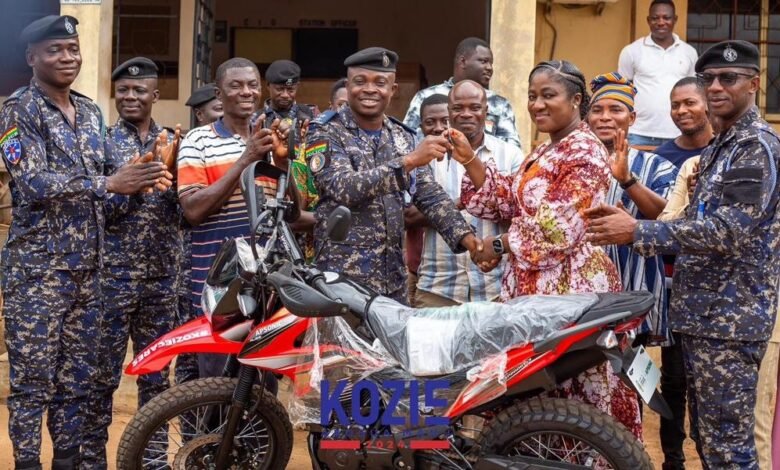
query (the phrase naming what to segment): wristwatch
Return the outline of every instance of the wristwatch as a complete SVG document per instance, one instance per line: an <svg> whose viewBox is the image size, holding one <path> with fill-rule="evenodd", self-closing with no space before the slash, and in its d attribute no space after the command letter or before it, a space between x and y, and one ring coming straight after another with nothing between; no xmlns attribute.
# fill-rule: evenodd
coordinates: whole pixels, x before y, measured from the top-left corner
<svg viewBox="0 0 780 470"><path fill-rule="evenodd" d="M624 190L626 190L636 183L638 182L638 176L634 173L632 172L630 176L629 180L624 183L619 183L620 187Z"/></svg>
<svg viewBox="0 0 780 470"><path fill-rule="evenodd" d="M501 237L497 237L492 241L492 245L494 253L498 255L503 255L505 252L504 245Z"/></svg>

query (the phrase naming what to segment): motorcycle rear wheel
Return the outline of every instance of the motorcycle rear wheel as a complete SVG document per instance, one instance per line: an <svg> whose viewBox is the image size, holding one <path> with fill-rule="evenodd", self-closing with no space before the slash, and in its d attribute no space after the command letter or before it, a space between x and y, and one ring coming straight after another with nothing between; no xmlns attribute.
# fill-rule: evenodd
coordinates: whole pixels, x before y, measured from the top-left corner
<svg viewBox="0 0 780 470"><path fill-rule="evenodd" d="M559 462L570 468L585 468L627 470L653 470L653 465L642 444L625 427L612 417L589 405L576 401L554 398L535 398L516 403L500 412L486 424L481 436L481 443L486 454L496 454L509 457L520 456L537 459L541 462Z"/></svg>
<svg viewBox="0 0 780 470"><path fill-rule="evenodd" d="M193 380L169 389L151 400L136 413L125 429L118 447L117 466L118 470L182 470L214 468L213 460L222 435L221 428L225 424L237 382L235 378L216 377ZM253 390L252 404L262 395L262 402L251 416L244 416L238 424L232 461L228 468L247 468L260 470L285 468L291 456L293 441L292 427L284 407L273 395L256 385ZM155 441L161 435L168 435L167 442L163 443Z"/></svg>

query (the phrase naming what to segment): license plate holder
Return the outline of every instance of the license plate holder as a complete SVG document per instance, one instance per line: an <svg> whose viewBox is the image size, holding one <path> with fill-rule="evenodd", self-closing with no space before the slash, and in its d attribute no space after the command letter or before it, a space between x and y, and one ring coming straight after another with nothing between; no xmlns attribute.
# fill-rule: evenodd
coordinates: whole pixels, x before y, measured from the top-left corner
<svg viewBox="0 0 780 470"><path fill-rule="evenodd" d="M636 353L634 358L628 369L626 374L632 384L645 403L649 403L660 381L660 369L656 366L643 346L640 346Z"/></svg>

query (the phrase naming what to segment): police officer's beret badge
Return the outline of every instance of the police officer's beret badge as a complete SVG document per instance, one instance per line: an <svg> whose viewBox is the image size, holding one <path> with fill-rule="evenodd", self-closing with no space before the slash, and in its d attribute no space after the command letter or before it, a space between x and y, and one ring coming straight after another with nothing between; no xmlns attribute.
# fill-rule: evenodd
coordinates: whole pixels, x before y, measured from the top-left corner
<svg viewBox="0 0 780 470"><path fill-rule="evenodd" d="M4 133L0 138L0 146L6 159L10 164L15 165L20 161L22 154L22 150L21 143L19 139L18 130L16 126L13 126Z"/></svg>
<svg viewBox="0 0 780 470"><path fill-rule="evenodd" d="M382 56L382 63L383 67L389 67L390 63L390 60L387 54L388 53L383 53Z"/></svg>
<svg viewBox="0 0 780 470"><path fill-rule="evenodd" d="M132 76L137 76L140 72L140 68L137 66L130 66L128 69L128 73Z"/></svg>
<svg viewBox="0 0 780 470"><path fill-rule="evenodd" d="M66 30L69 34L73 34L75 32L75 28L68 18L65 18L64 21L64 26Z"/></svg>
<svg viewBox="0 0 780 470"><path fill-rule="evenodd" d="M327 154L328 144L326 140L320 140L309 145L305 152L305 158L308 163L309 168L312 174L316 174L326 167L329 162L329 158Z"/></svg>
<svg viewBox="0 0 780 470"><path fill-rule="evenodd" d="M727 45L723 52L723 58L728 62L733 62L737 60L738 58L738 54L736 50L729 45Z"/></svg>

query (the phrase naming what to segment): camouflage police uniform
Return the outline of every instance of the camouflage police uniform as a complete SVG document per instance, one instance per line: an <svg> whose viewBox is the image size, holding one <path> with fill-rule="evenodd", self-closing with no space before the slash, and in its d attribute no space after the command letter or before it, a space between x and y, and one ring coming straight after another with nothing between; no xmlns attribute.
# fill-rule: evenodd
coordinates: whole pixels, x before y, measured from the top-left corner
<svg viewBox="0 0 780 470"><path fill-rule="evenodd" d="M421 167L409 174L404 171L402 158L414 150L414 133L394 118L385 117L379 137L375 139L358 127L350 107L344 107L337 112L327 111L310 124L305 155L319 194L319 203L316 209L315 243L318 250L325 242L327 215L340 204L352 210L352 225L346 239L342 242L329 241L317 263L320 269L342 273L369 287L400 302L406 302L406 272L402 247L404 232L403 210L405 190L411 194L413 202L442 236L455 253L464 252L460 240L472 231L442 188L435 182L429 166Z"/></svg>
<svg viewBox="0 0 780 470"><path fill-rule="evenodd" d="M693 424L691 433L706 469L757 468L753 433L758 369L774 324L777 300L778 264L777 254L780 220L776 214L780 193L777 182L777 168L780 158L780 140L754 107L713 141L702 153L698 183L685 218L671 222L640 221L635 233L634 248L647 257L657 253L678 254L675 265L670 312L671 329L681 333L689 392L689 405Z"/></svg>
<svg viewBox="0 0 780 470"><path fill-rule="evenodd" d="M106 176L115 170L105 143L105 129L99 108L89 99L72 91L69 96L76 111L75 126L71 124L34 79L29 86L18 90L5 102L0 113L1 142L7 168L12 180L13 217L8 240L2 252L4 307L10 370L9 431L17 463L38 461L41 442L40 424L44 409L48 406L48 427L55 447L55 459L78 455L82 427L89 408L89 389L98 373L98 334L101 311L101 299L98 272L103 241L104 214L103 203L107 199Z"/></svg>
<svg viewBox="0 0 780 470"><path fill-rule="evenodd" d="M92 412L85 435L82 453L82 469L107 468L105 449L112 416L112 397L120 382L123 362L127 348L128 337L132 338L133 351L136 355L156 339L172 330L177 316L178 300L177 296L178 266L181 256L181 242L179 234L179 209L175 191L169 190L162 194L157 191L127 198L128 203L107 208L101 284L104 297L104 317L101 327L100 352L101 366L92 391ZM142 142L136 126L120 118L108 131L118 166L124 165L137 153L142 155L152 150L153 145L163 128L152 121L147 137ZM155 396L168 388L167 369L161 372L142 375L137 378L139 408ZM169 138L174 135L169 129Z"/></svg>
<svg viewBox="0 0 780 470"><path fill-rule="evenodd" d="M488 112L485 123L485 132L522 149L520 138L516 128L514 111L509 101L505 98L488 89L486 90L488 107ZM404 120L405 125L416 131L420 128L421 121L420 110L421 104L427 97L437 94L447 96L454 85L454 79L451 77L443 83L418 91L411 101ZM423 136L420 131L419 136Z"/></svg>

